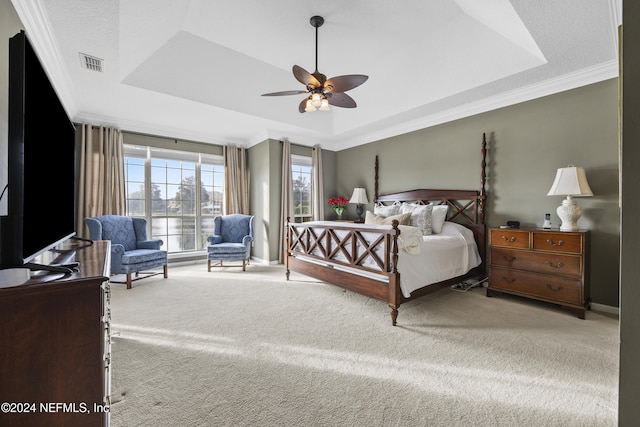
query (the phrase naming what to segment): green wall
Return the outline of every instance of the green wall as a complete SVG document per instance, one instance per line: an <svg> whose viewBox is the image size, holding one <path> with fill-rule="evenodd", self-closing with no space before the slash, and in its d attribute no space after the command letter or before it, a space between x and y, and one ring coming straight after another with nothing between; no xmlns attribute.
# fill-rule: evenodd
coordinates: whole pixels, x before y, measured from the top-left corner
<svg viewBox="0 0 640 427"><path fill-rule="evenodd" d="M247 159L250 178L250 205L251 213L256 217L254 221L255 229L255 245L252 251L252 256L270 263L278 263L281 208L282 154L282 143L276 140L268 139L248 149ZM322 150L325 195L335 193L336 181L336 152ZM311 156L312 152L310 147L292 144L291 150L293 154ZM328 204L324 206L325 215L329 215L330 210Z"/></svg>
<svg viewBox="0 0 640 427"><path fill-rule="evenodd" d="M252 252L252 256L264 261L274 262L278 261L278 248L277 244L279 237L280 198L282 150L280 141L269 139L250 148L247 154L247 158L249 173L250 198L249 202L251 214L255 215L254 224L254 236L255 242Z"/></svg>
<svg viewBox="0 0 640 427"><path fill-rule="evenodd" d="M488 140L487 191L488 195L486 221L490 227L505 224L507 220L519 220L524 227L541 227L545 213L551 213L552 224L557 227L561 224L555 212L563 197L546 197L555 176L556 169L570 164L584 166L594 197L577 199L584 211L578 226L591 230L591 296L594 302L611 306L618 306L619 245L620 227L618 200L618 79L607 81L560 93L440 125L337 152L338 193L350 194L354 186L364 186L371 201L374 195L374 158L379 155L380 194L419 188L464 189L480 189L481 135L486 132ZM353 206L349 206L349 216L355 215Z"/></svg>

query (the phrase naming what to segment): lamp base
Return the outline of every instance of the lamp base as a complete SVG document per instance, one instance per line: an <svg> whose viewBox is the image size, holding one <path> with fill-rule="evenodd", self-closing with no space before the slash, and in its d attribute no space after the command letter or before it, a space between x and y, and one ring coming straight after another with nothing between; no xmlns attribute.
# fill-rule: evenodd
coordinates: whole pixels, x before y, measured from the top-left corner
<svg viewBox="0 0 640 427"><path fill-rule="evenodd" d="M356 214L357 216L354 222L357 223L364 223L364 219L362 215L363 215L364 208L362 204L357 204L356 209Z"/></svg>
<svg viewBox="0 0 640 427"><path fill-rule="evenodd" d="M571 196L567 196L566 200L563 200L562 205L557 208L557 214L561 221L560 231L577 231L578 227L577 222L582 215L583 210L575 201Z"/></svg>

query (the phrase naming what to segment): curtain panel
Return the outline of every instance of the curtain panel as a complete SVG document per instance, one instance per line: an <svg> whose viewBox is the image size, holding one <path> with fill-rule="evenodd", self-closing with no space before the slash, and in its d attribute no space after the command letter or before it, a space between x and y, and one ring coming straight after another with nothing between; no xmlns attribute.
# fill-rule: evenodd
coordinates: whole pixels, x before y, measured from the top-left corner
<svg viewBox="0 0 640 427"><path fill-rule="evenodd" d="M248 204L249 193L246 163L246 149L243 147L237 147L233 145L223 147L225 174L225 193L224 208L226 214L240 213L241 214L249 214L249 202Z"/></svg>
<svg viewBox="0 0 640 427"><path fill-rule="evenodd" d="M82 237L88 237L88 230L85 229L83 218L104 215L124 215L126 211L126 204L124 170L123 136L121 130L115 128L82 124L82 131L78 149L79 159L79 169L77 222L76 227L78 235Z"/></svg>

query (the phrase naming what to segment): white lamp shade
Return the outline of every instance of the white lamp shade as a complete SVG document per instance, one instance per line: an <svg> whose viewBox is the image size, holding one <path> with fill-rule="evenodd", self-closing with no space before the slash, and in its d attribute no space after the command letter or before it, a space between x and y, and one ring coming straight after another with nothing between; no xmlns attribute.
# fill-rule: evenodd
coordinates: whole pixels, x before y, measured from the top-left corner
<svg viewBox="0 0 640 427"><path fill-rule="evenodd" d="M329 111L330 109L329 105L328 100L327 98L323 98L321 104L320 108L318 109L321 111Z"/></svg>
<svg viewBox="0 0 640 427"><path fill-rule="evenodd" d="M558 168L554 181L547 195L550 196L554 195L571 196L593 196L592 190L591 190L583 167L569 166L564 168Z"/></svg>
<svg viewBox="0 0 640 427"><path fill-rule="evenodd" d="M348 203L365 204L369 203L367 198L365 189L363 188L354 188L353 194L352 195Z"/></svg>
<svg viewBox="0 0 640 427"><path fill-rule="evenodd" d="M306 104L305 111L307 112L311 112L316 111L316 108L313 106L312 101L311 99L307 99Z"/></svg>

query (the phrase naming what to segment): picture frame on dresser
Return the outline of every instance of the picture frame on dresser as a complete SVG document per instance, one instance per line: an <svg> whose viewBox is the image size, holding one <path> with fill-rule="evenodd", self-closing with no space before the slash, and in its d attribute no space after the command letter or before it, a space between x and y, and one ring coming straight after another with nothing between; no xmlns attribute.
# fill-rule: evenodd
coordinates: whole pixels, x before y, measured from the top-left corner
<svg viewBox="0 0 640 427"><path fill-rule="evenodd" d="M570 232L544 228L518 229L493 228L489 229L489 279L485 294L489 297L503 293L524 297L559 305L573 312L581 319L585 319L586 311L590 309L590 266L589 262L590 234L589 230L580 230Z"/></svg>

